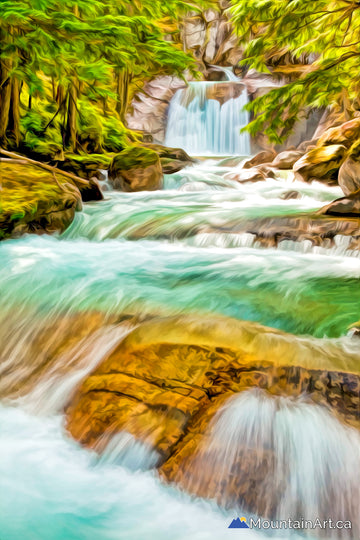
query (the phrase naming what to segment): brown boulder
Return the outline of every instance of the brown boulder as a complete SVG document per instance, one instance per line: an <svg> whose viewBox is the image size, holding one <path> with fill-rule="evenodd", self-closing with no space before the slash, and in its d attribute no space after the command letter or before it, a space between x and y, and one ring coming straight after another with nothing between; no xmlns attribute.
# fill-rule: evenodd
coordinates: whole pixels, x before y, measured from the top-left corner
<svg viewBox="0 0 360 540"><path fill-rule="evenodd" d="M320 214L329 215L334 215L348 217L360 217L360 188L359 190L351 194L346 197L340 198L332 202L328 205L322 208L319 212Z"/></svg>
<svg viewBox="0 0 360 540"><path fill-rule="evenodd" d="M360 189L360 162L350 157L348 157L343 163L340 168L338 178L338 182L341 188L345 195L348 195Z"/></svg>
<svg viewBox="0 0 360 540"><path fill-rule="evenodd" d="M154 191L162 188L163 182L163 174L160 159L157 153L153 150L149 148L137 146L133 146L128 148L115 156L112 161L109 171L109 180L113 188L128 192L145 191Z"/></svg>
<svg viewBox="0 0 360 540"><path fill-rule="evenodd" d="M158 451L161 474L169 480L178 482L192 492L208 497L220 496L222 504L245 502L247 507L253 511L262 511L261 501L265 493L262 489L262 478L273 469L273 449L241 447L235 449L239 455L231 474L221 477L210 466L207 482L202 475L201 486L188 482L188 473L196 484L196 455L208 449L208 429L213 419L232 397L251 387L261 388L269 394L297 396L306 392L315 402L332 407L333 413L359 427L359 393L360 385L358 356L339 348L336 344L296 337L257 324L220 317L178 317L145 322L132 331L79 387L66 411L67 429L75 439L101 452L114 435L124 430ZM221 436L217 444L222 444Z"/></svg>
<svg viewBox="0 0 360 540"><path fill-rule="evenodd" d="M230 180L236 181L240 183L255 182L262 181L266 179L266 173L258 167L255 167L250 169L244 169L233 172L227 173L224 178Z"/></svg>
<svg viewBox="0 0 360 540"><path fill-rule="evenodd" d="M305 154L303 152L296 150L287 150L289 151L284 151L278 154L272 162L271 165L281 170L292 169L293 165Z"/></svg>
<svg viewBox="0 0 360 540"><path fill-rule="evenodd" d="M261 151L255 155L255 156L250 159L246 160L244 163L243 168L248 169L253 167L259 165L272 162L276 155L276 154L275 150L269 149L271 150L265 150Z"/></svg>
<svg viewBox="0 0 360 540"><path fill-rule="evenodd" d="M322 146L318 146L308 152L293 165L293 169L295 173L295 178L302 181L309 182L315 180L322 181L333 186L337 184L338 171L346 156L346 147L342 145L336 144L337 145Z"/></svg>
<svg viewBox="0 0 360 540"><path fill-rule="evenodd" d="M82 384L67 411L67 428L73 436L87 446L96 447L104 442L104 435L110 435L125 430L157 448L166 460L171 453L175 444L179 443L193 420L207 422L227 396L253 386L260 387L276 394L300 395L303 391L311 393L316 401L328 401L326 384L316 396L314 382L328 373L336 373L339 378L346 365L347 376L354 378L356 390L359 385L357 358L343 351L325 350L322 342L318 345L312 340L302 339L298 341L292 336L257 324L220 317L216 318L206 317L199 320L194 317L179 317L146 322L133 331ZM358 412L348 409L343 403L335 405L339 412L344 412L350 420L356 421ZM354 375L349 374L354 369Z"/></svg>
<svg viewBox="0 0 360 540"><path fill-rule="evenodd" d="M318 141L317 146L342 145L349 149L355 140L359 138L360 134L360 118L356 118L337 126L329 129L324 132L321 136Z"/></svg>

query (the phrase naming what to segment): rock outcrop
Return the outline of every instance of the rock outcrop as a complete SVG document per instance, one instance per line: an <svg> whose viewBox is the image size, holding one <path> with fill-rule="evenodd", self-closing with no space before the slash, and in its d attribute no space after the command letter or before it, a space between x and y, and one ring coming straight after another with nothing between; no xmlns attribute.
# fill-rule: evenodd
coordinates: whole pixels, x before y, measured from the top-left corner
<svg viewBox="0 0 360 540"><path fill-rule="evenodd" d="M47 234L64 231L73 221L76 211L82 208L82 198L79 190L68 177L62 175L61 171L51 172L26 162L15 163L11 160L1 159L1 193L0 216L0 240L9 237L16 237L26 233Z"/></svg>
<svg viewBox="0 0 360 540"><path fill-rule="evenodd" d="M242 50L238 43L237 37L234 34L232 25L227 16L226 9L230 6L230 2L222 1L218 3L218 9L209 9L203 12L190 12L185 18L182 38L184 43L184 47L192 52L197 59L203 71L211 70L211 65L231 66L237 64L242 57Z"/></svg>
<svg viewBox="0 0 360 540"><path fill-rule="evenodd" d="M167 123L167 113L171 99L179 89L183 88L187 85L183 80L169 76L162 76L146 83L142 91L136 94L131 105L131 110L127 116L127 125L130 130L143 132L144 142L152 142L160 144L164 143Z"/></svg>
<svg viewBox="0 0 360 540"><path fill-rule="evenodd" d="M163 182L163 174L160 159L157 153L153 149L137 146L133 146L126 149L114 157L110 166L109 173L109 181L115 189L117 189L128 192L143 191L154 191L162 188Z"/></svg>
<svg viewBox="0 0 360 540"><path fill-rule="evenodd" d="M336 185L337 183L339 169L346 156L346 146L339 144L333 144L325 146L321 146L319 143L316 147L308 152L293 165L293 170L295 174L295 178L302 181L309 182L316 180L324 182L330 185Z"/></svg>
<svg viewBox="0 0 360 540"><path fill-rule="evenodd" d="M321 209L319 212L320 214L338 216L352 217L356 217L360 218L360 190L359 190L345 197L337 199Z"/></svg>
<svg viewBox="0 0 360 540"><path fill-rule="evenodd" d="M360 189L360 161L356 160L349 156L343 163L340 168L338 176L338 183L345 195L349 195L354 192Z"/></svg>
<svg viewBox="0 0 360 540"><path fill-rule="evenodd" d="M219 317L177 317L146 322L135 329L81 385L66 411L67 429L75 439L101 452L113 436L124 430L158 451L160 471L167 479L181 481L181 470L203 442L206 430L214 416L230 397L252 387L260 388L272 395L298 396L305 393L315 402L329 407L337 417L360 428L359 392L360 388L359 359L330 342L325 348L323 341L295 337L257 324ZM228 502L234 494L231 477L224 479L228 490ZM256 455L248 454L248 460L256 459Z"/></svg>
<svg viewBox="0 0 360 540"><path fill-rule="evenodd" d="M318 139L315 147L311 149L292 166L297 179L307 182L314 180L318 180L333 185L338 183L344 187L344 193L348 194L360 187L356 182L356 178L358 171L357 160L358 162L358 153L357 142L360 136L360 118L354 118L354 119L332 128L326 130Z"/></svg>
<svg viewBox="0 0 360 540"><path fill-rule="evenodd" d="M159 155L161 164L162 170L164 174L172 174L177 172L181 170L186 167L193 165L196 161L187 154L183 149L179 148L172 148L161 145L158 145L150 143L144 143L143 146L152 149Z"/></svg>

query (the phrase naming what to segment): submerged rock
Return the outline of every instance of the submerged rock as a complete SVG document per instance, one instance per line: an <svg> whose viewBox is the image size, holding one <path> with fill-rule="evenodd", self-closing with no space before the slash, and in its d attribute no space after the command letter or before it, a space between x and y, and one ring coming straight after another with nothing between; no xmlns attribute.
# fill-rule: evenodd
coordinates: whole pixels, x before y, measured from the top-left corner
<svg viewBox="0 0 360 540"><path fill-rule="evenodd" d="M163 174L160 159L157 153L153 149L138 146L134 146L128 148L115 156L112 161L109 171L109 181L115 189L117 189L128 192L141 191L154 191L162 188L163 182Z"/></svg>
<svg viewBox="0 0 360 540"><path fill-rule="evenodd" d="M280 197L283 200L299 199L302 197L300 192L299 192L295 190L290 190L281 194Z"/></svg>
<svg viewBox="0 0 360 540"><path fill-rule="evenodd" d="M267 176L265 172L258 167L252 167L254 168L237 170L236 172L230 172L226 174L224 178L227 180L232 180L240 183L255 182L261 181L265 180Z"/></svg>

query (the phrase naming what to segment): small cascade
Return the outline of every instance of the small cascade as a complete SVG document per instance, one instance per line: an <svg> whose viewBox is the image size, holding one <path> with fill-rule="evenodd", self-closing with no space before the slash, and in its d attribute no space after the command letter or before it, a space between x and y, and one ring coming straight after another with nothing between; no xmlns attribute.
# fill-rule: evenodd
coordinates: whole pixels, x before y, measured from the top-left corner
<svg viewBox="0 0 360 540"><path fill-rule="evenodd" d="M359 538L359 517L360 489L358 481L360 473L360 436L358 431L342 424L325 408L308 402L303 398L274 397L259 388L243 392L230 399L216 415L204 436L199 450L182 471L185 487L193 493L217 499L220 504L232 507L236 506L267 519L276 520L321 520L332 519L352 522L352 530L347 532L347 538ZM327 531L327 538L341 538L341 531Z"/></svg>
<svg viewBox="0 0 360 540"><path fill-rule="evenodd" d="M180 147L192 155L202 156L209 155L239 155L246 156L250 154L250 138L248 133L241 133L242 128L246 126L249 120L247 111L243 110L248 101L247 91L240 79L218 82L190 82L187 88L178 90L170 104L165 145L172 147Z"/></svg>

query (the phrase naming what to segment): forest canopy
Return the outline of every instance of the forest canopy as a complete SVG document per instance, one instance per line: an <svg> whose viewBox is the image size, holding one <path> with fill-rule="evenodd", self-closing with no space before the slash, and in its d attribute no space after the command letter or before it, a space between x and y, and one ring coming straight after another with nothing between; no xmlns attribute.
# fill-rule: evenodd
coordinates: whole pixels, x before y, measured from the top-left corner
<svg viewBox="0 0 360 540"><path fill-rule="evenodd" d="M195 70L195 63L192 57L183 51L179 36L180 20L186 12L206 6L210 2L190 2L179 0L165 0L157 3L152 0L134 0L130 2L119 0L86 1L82 0L24 0L15 2L0 0L1 69L0 74L0 144L5 147L22 148L44 155L56 155L64 150L94 152L121 150L126 134L124 124L125 114L133 93L145 81L158 73L182 75L186 69Z"/></svg>
<svg viewBox="0 0 360 540"><path fill-rule="evenodd" d="M262 130L273 142L281 142L290 132L301 111L306 107L324 107L331 106L339 111L345 120L351 118L360 108L359 93L360 71L360 3L348 0L251 0L231 0L231 16L235 29L244 48L244 57L242 64L262 72L278 73L287 78L287 83L254 101L250 106L256 118L249 124L248 129L252 134Z"/></svg>
<svg viewBox="0 0 360 540"><path fill-rule="evenodd" d="M0 146L53 157L62 155L64 151L95 153L120 151L127 141L137 137L125 127L125 117L134 94L150 79L160 74L172 74L182 77L187 70L196 74L196 60L183 46L181 35L184 16L188 13L218 6L217 1L153 0L94 0L24 0L16 1L0 0ZM360 20L359 3L348 0L289 0L230 0L227 14L244 49L243 65L261 72L270 72L286 83L250 103L253 119L247 128L253 134L263 130L272 142L280 142L288 136L300 114L311 108L334 107L345 120L352 117L359 109L360 46L359 33Z"/></svg>

